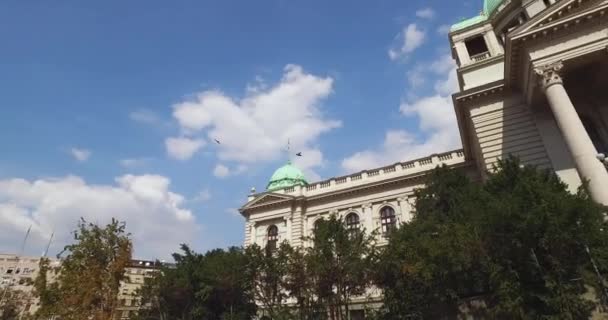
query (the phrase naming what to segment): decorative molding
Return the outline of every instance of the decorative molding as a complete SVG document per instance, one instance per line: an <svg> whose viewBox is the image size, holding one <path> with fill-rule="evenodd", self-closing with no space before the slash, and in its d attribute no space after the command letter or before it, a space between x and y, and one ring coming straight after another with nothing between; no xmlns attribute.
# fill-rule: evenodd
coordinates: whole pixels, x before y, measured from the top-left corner
<svg viewBox="0 0 608 320"><path fill-rule="evenodd" d="M471 88L461 92L454 95L454 99L459 103L466 103L483 98L495 96L502 94L504 90L504 85L503 80L499 80L483 86L484 87L479 87Z"/></svg>
<svg viewBox="0 0 608 320"><path fill-rule="evenodd" d="M590 0L578 0L576 1L564 1L558 6L553 7L546 13L542 13L524 25L524 27L508 37L505 56L508 57L505 61L505 80L508 80L507 86L513 86L522 75L519 71L521 66L524 48L533 46L538 43L571 34L583 27L593 23L600 24L607 18L606 12L608 9L608 2L599 4L594 6L580 6L585 2L590 2Z"/></svg>
<svg viewBox="0 0 608 320"><path fill-rule="evenodd" d="M534 71L538 78L540 84L545 91L549 86L556 84L563 84L563 80L561 75L561 71L563 68L563 63L561 60L556 62L552 63L535 68Z"/></svg>

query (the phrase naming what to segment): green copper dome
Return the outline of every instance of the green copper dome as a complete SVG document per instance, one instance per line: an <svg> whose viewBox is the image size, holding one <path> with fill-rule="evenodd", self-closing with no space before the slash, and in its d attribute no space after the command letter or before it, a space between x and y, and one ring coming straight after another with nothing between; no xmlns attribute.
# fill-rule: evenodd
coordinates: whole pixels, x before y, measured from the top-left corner
<svg viewBox="0 0 608 320"><path fill-rule="evenodd" d="M267 186L267 191L271 191L285 188L297 185L304 186L308 184L302 172L296 167L292 165L291 161L288 161L287 164L281 167L275 171L270 180Z"/></svg>

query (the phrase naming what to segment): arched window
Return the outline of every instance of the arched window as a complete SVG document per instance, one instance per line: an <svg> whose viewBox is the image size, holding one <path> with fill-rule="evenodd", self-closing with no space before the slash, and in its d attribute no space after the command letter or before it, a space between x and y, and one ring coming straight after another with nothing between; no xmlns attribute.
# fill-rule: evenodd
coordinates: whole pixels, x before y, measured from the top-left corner
<svg viewBox="0 0 608 320"><path fill-rule="evenodd" d="M268 227L267 232L267 244L268 248L272 250L276 249L278 240L278 229L276 225L272 225Z"/></svg>
<svg viewBox="0 0 608 320"><path fill-rule="evenodd" d="M389 233L389 232L395 228L396 224L396 219L395 212L393 208L389 206L384 206L386 207L381 208L380 213L382 232L385 234Z"/></svg>
<svg viewBox="0 0 608 320"><path fill-rule="evenodd" d="M324 219L322 218L318 218L320 219L315 220L313 224L313 232L319 229L321 223Z"/></svg>
<svg viewBox="0 0 608 320"><path fill-rule="evenodd" d="M356 213L352 212L347 215L345 219L346 225L347 231L348 229L349 234L351 234L359 230L360 228L360 221L359 217Z"/></svg>

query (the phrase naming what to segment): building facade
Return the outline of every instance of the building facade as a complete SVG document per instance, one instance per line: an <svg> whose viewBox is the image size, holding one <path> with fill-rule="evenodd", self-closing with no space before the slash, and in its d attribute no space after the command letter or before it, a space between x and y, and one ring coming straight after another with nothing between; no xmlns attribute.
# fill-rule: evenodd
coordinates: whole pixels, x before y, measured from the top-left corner
<svg viewBox="0 0 608 320"><path fill-rule="evenodd" d="M40 257L35 257L19 256L12 254L0 254L0 296L7 297L3 294L6 288L12 292L18 292L18 300L19 312L24 315L33 314L38 310L38 300L35 296L33 282L38 275L39 269ZM138 295L138 291L142 286L146 278L151 278L155 272L159 272L161 266L168 266L168 264L162 262L146 260L131 260L129 266L125 268L124 280L121 281L120 287L118 295L119 306L114 316L115 319L128 319L144 306L141 305ZM54 281L56 275L53 270L60 266L61 261L54 258L49 258L50 262L50 272L47 276L47 281L51 282Z"/></svg>
<svg viewBox="0 0 608 320"><path fill-rule="evenodd" d="M19 256L14 254L0 254L0 296L4 298L8 298L4 292L8 290L19 293L17 297L20 301L17 303L21 309L20 312L24 314L33 314L38 308L38 300L34 295L34 288L33 283L39 272L40 257ZM58 259L49 258L51 268L57 267L59 263ZM52 281L56 274L51 271L47 278Z"/></svg>
<svg viewBox="0 0 608 320"><path fill-rule="evenodd" d="M125 268L125 274L124 279L121 283L118 295L119 303L115 316L115 319L129 319L139 311L143 307L147 307L141 305L138 291L143 285L146 278L152 278L156 272L159 272L163 263L157 261L141 260L131 260L129 266Z"/></svg>
<svg viewBox="0 0 608 320"><path fill-rule="evenodd" d="M483 10L479 15L452 25L449 37L453 57L456 61L459 91L452 96L462 142L463 149L451 151L437 150L438 154L412 161L402 162L309 184L299 170L289 163L275 172L264 192L252 191L240 212L245 219L245 245L257 244L261 246L276 242L288 241L295 246L307 246L306 237L311 234L316 220L332 214L338 215L349 227L380 231L378 243L386 242L385 230L412 218L414 201L413 190L423 186L424 176L441 163L464 171L474 179L483 180L497 161L510 155L518 156L523 163L553 170L574 191L587 179L592 199L608 206L608 177L603 154L608 151L608 0L483 0Z"/></svg>

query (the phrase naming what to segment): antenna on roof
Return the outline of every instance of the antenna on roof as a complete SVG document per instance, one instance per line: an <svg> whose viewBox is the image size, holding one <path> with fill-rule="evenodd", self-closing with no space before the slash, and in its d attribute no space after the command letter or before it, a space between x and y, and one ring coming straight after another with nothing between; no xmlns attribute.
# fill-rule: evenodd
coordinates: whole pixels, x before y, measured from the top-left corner
<svg viewBox="0 0 608 320"><path fill-rule="evenodd" d="M20 252L20 255L23 255L25 248L27 240L30 234L31 228L32 227L31 225L29 226L23 241Z"/></svg>
<svg viewBox="0 0 608 320"><path fill-rule="evenodd" d="M45 250L43 254L43 258L46 258L49 249L54 236L54 230L53 230L50 237L47 245Z"/></svg>

